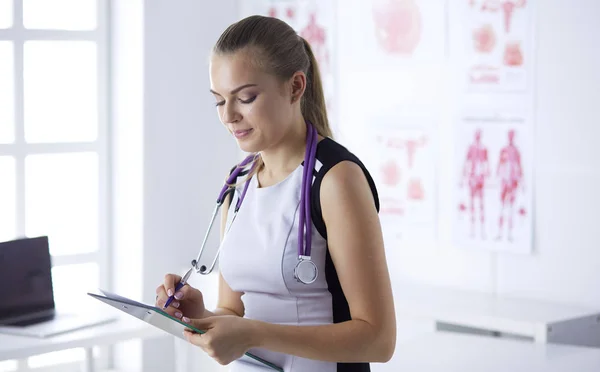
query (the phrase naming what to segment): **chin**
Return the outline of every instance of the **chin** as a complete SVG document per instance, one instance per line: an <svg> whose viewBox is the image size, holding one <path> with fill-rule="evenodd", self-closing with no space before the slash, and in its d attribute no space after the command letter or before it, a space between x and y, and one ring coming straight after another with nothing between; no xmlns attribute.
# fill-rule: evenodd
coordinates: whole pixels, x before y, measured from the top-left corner
<svg viewBox="0 0 600 372"><path fill-rule="evenodd" d="M256 153L260 151L261 151L261 147L256 143L253 141L243 141L237 140L238 147L243 151L247 153Z"/></svg>

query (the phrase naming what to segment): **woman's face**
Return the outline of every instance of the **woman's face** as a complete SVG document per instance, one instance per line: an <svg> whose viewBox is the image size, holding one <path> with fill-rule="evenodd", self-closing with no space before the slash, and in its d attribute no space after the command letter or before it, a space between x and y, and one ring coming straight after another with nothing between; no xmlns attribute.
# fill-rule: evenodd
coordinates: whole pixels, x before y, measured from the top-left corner
<svg viewBox="0 0 600 372"><path fill-rule="evenodd" d="M214 96L220 120L229 131L236 139L240 148L246 152L257 152L262 151L278 143L289 129L293 122L292 85L283 83L274 76L264 72L253 66L247 52L240 51L233 54L220 55L213 54L210 65L210 71L211 91Z"/></svg>

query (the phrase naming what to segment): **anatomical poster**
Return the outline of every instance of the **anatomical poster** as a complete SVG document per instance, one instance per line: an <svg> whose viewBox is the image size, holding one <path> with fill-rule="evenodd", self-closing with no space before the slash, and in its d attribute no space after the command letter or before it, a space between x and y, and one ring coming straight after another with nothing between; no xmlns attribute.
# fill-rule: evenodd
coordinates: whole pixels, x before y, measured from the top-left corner
<svg viewBox="0 0 600 372"><path fill-rule="evenodd" d="M363 64L385 68L397 68L398 64L417 62L432 62L436 63L444 59L446 51L447 17L445 0L350 0L343 3L345 8L339 11L345 15L340 17L341 28L339 33L352 43L353 51L352 58L359 59Z"/></svg>
<svg viewBox="0 0 600 372"><path fill-rule="evenodd" d="M256 14L273 17L283 20L295 29L298 34L308 41L318 64L322 82L328 114L332 127L335 126L335 88L334 84L335 60L334 50L335 42L335 0L241 0L240 4L242 17Z"/></svg>
<svg viewBox="0 0 600 372"><path fill-rule="evenodd" d="M456 127L455 180L455 217L453 221L454 242L460 247L472 247L477 249L521 253L530 253L532 246L532 219L533 141L530 120L526 115L507 113L497 113L464 115Z"/></svg>
<svg viewBox="0 0 600 372"><path fill-rule="evenodd" d="M376 184L380 202L380 217L385 238L387 243L410 240L433 240L435 236L435 202L436 198L435 181L435 145L430 126L416 125L426 119L398 116L378 121L377 125L372 125L361 133L357 134L353 142L357 144L355 154L360 157L367 167Z"/></svg>
<svg viewBox="0 0 600 372"><path fill-rule="evenodd" d="M533 37L533 11L532 0L460 0L463 11L460 16L456 18L452 29L460 33L462 50L459 57L468 91L487 92L522 92L528 90L530 84L534 42Z"/></svg>

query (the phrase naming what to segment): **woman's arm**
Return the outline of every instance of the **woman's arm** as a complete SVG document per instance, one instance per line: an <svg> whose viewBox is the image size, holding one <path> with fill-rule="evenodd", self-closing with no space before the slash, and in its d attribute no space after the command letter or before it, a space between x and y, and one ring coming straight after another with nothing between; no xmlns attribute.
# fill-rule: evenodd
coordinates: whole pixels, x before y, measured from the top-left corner
<svg viewBox="0 0 600 372"><path fill-rule="evenodd" d="M333 167L324 177L321 187L321 203L323 216L327 229L329 250L350 309L352 320L336 324L319 326L286 326L253 321L253 345L274 351L314 359L341 362L358 362L362 361L381 362L388 361L394 353L396 338L396 320L391 286L380 224L370 188L362 169L355 163L344 161Z"/></svg>

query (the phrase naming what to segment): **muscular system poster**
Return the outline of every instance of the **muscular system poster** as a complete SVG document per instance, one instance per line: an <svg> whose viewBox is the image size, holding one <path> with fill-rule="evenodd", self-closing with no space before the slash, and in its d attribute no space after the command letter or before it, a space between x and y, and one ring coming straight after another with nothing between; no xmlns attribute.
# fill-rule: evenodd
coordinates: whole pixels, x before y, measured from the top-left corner
<svg viewBox="0 0 600 372"><path fill-rule="evenodd" d="M518 253L530 253L532 245L533 138L529 118L524 115L509 113L496 114L475 113L464 115L457 127L456 136L455 173L455 216L453 229L455 242L458 246Z"/></svg>

